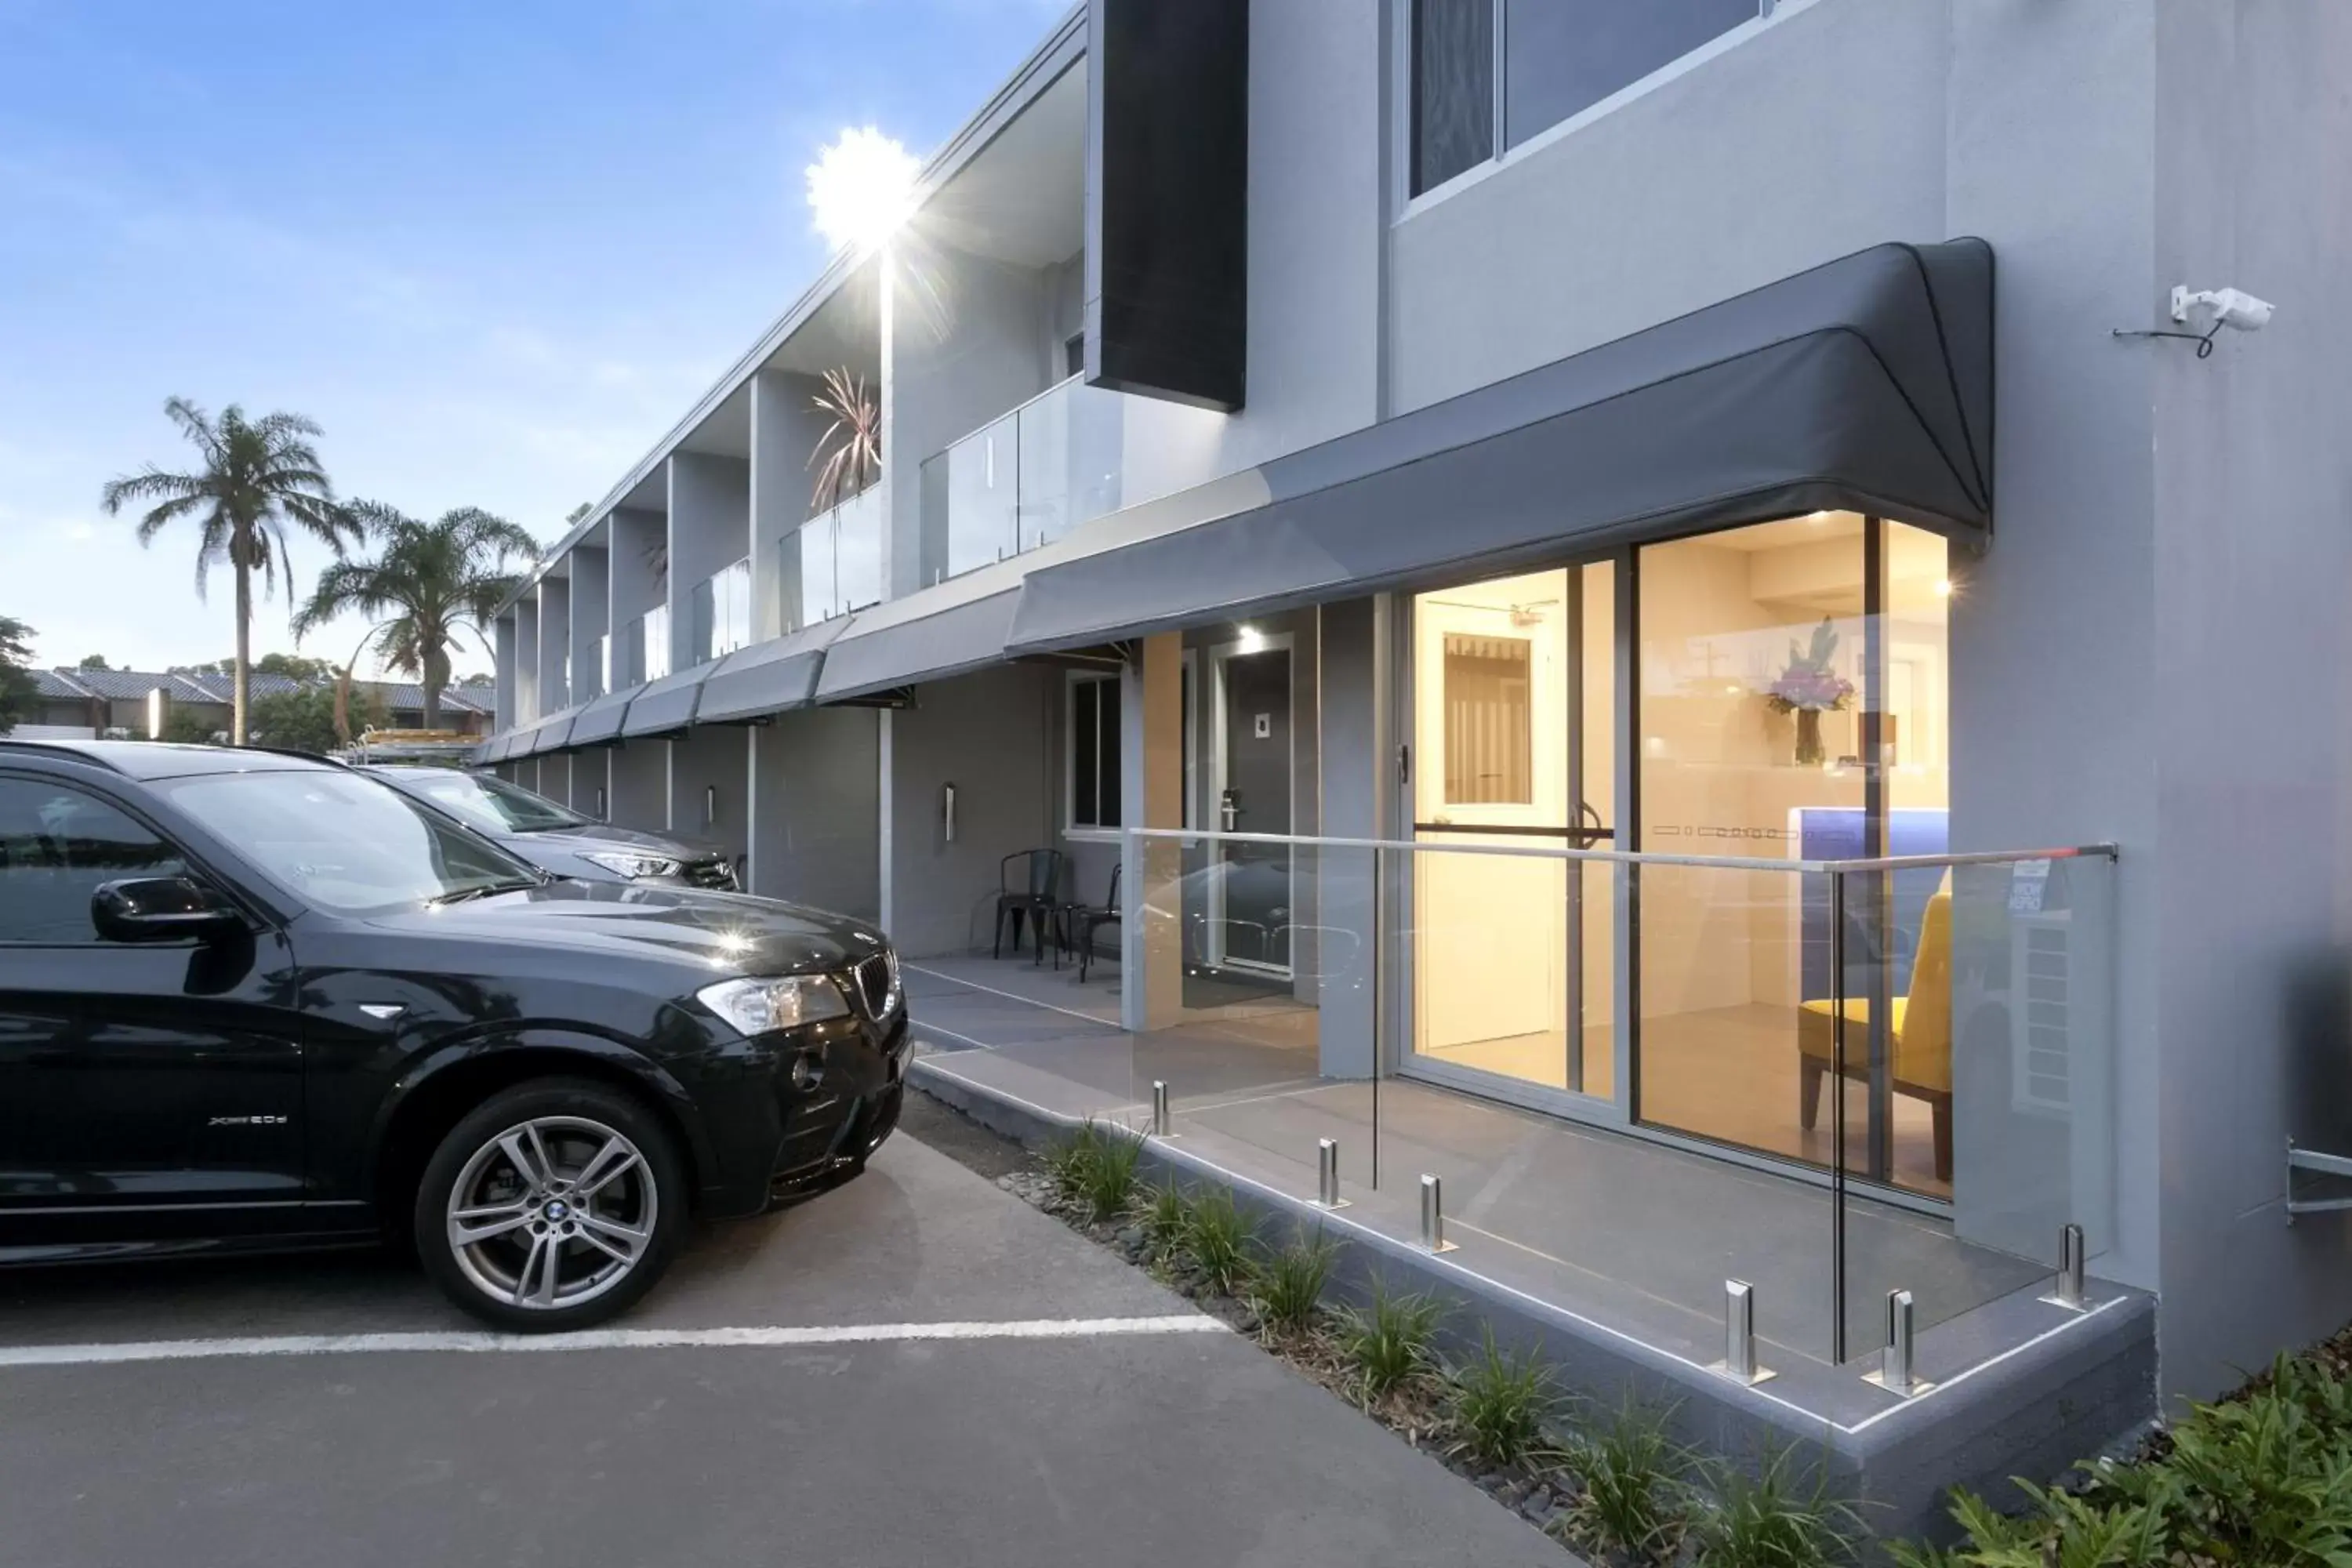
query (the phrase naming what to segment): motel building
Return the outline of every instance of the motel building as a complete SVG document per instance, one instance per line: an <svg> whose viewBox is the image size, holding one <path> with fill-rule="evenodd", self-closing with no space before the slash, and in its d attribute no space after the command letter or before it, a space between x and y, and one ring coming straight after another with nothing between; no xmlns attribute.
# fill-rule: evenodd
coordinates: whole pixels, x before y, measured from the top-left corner
<svg viewBox="0 0 2352 1568"><path fill-rule="evenodd" d="M2054 1470L2352 1318L2352 1241L2325 1156L2352 1153L2352 616L2351 6L1990 1L1090 0L925 165L908 219L841 255L559 544L497 618L497 725L481 763L614 823L713 837L741 855L750 889L878 919L907 955L924 1085L986 1116L1156 1125L1181 1159L1342 1227L1540 1331L1578 1386L1671 1398L1706 1442L1815 1442L1896 1521L1931 1516L1936 1485ZM862 381L879 415L879 468L866 487L812 500L822 376ZM1881 1355L1892 1310L1907 1317L1915 1382L1890 1389ZM1421 1177L1439 1177L1446 1252L1427 1249Z"/></svg>

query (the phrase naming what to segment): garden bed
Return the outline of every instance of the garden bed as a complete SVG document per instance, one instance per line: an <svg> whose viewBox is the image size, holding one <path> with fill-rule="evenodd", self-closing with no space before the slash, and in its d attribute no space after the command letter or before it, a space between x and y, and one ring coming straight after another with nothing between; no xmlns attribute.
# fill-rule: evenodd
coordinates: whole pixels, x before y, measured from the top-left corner
<svg viewBox="0 0 2352 1568"><path fill-rule="evenodd" d="M2352 1330L2272 1369L2219 1405L2195 1406L2154 1434L2132 1459L2092 1463L2047 1489L2022 1480L1996 1502L1956 1490L1950 1510L1961 1543L1949 1549L1874 1538L1854 1509L1827 1498L1795 1449L1755 1455L1737 1465L1701 1456L1669 1440L1668 1410L1597 1407L1561 1388L1542 1361L1504 1353L1484 1334L1482 1351L1447 1365L1439 1353L1440 1309L1426 1297L1388 1295L1376 1282L1366 1304L1337 1308L1325 1300L1334 1249L1311 1228L1277 1237L1258 1234L1220 1186L1146 1185L1139 1173L1141 1143L1121 1130L1087 1126L999 1185L1123 1256L1460 1475L1532 1525L1598 1563L1622 1568L1793 1568L1887 1556L1909 1568L2352 1568Z"/></svg>

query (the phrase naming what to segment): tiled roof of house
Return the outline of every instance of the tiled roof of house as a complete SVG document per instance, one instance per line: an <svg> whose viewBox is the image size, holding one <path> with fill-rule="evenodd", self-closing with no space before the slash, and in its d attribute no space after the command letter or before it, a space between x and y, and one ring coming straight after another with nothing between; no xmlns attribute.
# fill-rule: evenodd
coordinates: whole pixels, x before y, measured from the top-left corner
<svg viewBox="0 0 2352 1568"><path fill-rule="evenodd" d="M225 675L190 675L120 670L59 669L35 670L38 696L53 700L86 700L94 696L110 700L139 700L160 686L176 701L226 706L233 701L234 678ZM388 710L398 712L422 711L423 688L414 683L363 681L355 684L358 690L373 692ZM494 691L488 687L467 688L453 684L444 689L440 701L445 711L452 713L488 713L495 710ZM249 696L256 698L303 690L305 683L280 674L256 671L249 676Z"/></svg>
<svg viewBox="0 0 2352 1568"><path fill-rule="evenodd" d="M67 672L49 669L36 669L32 672L37 697L51 700L89 700L93 694Z"/></svg>

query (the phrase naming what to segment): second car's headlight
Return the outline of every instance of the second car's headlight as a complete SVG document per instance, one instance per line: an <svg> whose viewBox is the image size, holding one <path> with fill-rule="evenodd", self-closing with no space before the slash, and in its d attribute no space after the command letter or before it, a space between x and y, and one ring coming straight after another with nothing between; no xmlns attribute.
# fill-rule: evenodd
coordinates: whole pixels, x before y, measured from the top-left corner
<svg viewBox="0 0 2352 1568"><path fill-rule="evenodd" d="M697 998L714 1013L748 1037L848 1015L848 1004L840 988L824 974L771 978L743 978L717 983L696 993Z"/></svg>
<svg viewBox="0 0 2352 1568"><path fill-rule="evenodd" d="M682 863L675 858L645 853L599 850L579 852L582 858L627 879L676 877L682 870Z"/></svg>

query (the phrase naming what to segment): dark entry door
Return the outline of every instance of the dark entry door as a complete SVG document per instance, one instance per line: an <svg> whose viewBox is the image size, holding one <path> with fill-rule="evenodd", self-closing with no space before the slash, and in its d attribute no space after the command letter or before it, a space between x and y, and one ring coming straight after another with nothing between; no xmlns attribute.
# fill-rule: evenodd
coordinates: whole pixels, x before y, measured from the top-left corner
<svg viewBox="0 0 2352 1568"><path fill-rule="evenodd" d="M1224 725L1219 827L1239 833L1286 835L1292 831L1291 655L1287 647L1227 655L1222 661ZM1289 847L1227 842L1223 859L1223 961L1229 964L1286 973L1291 966L1292 858Z"/></svg>

